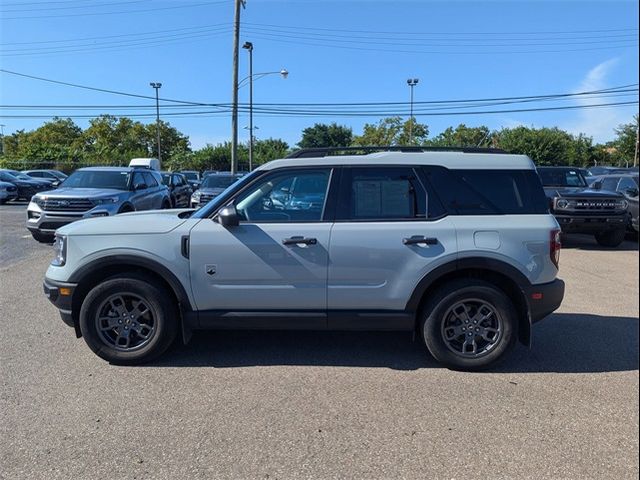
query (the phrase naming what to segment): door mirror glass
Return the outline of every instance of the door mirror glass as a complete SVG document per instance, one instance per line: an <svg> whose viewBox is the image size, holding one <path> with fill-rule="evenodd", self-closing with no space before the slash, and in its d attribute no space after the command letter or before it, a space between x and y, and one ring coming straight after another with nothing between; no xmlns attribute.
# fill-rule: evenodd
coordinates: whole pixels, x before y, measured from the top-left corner
<svg viewBox="0 0 640 480"><path fill-rule="evenodd" d="M147 185L146 184L141 182L142 183L136 183L134 186L134 190L142 190L147 189Z"/></svg>
<svg viewBox="0 0 640 480"><path fill-rule="evenodd" d="M218 216L218 222L226 228L237 226L239 225L239 221L240 219L236 210L235 206L231 205L223 208L219 211Z"/></svg>
<svg viewBox="0 0 640 480"><path fill-rule="evenodd" d="M636 188L630 188L625 190L625 192L627 196L632 197L638 197L639 193L639 190Z"/></svg>

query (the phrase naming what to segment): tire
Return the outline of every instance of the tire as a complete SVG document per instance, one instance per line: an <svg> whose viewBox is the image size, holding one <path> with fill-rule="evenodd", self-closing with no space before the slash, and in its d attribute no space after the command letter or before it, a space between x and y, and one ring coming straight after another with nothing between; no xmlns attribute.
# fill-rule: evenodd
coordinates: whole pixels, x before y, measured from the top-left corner
<svg viewBox="0 0 640 480"><path fill-rule="evenodd" d="M31 234L33 238L37 241L41 243L50 244L54 243L55 237L55 235L47 234L42 233L37 231L30 231Z"/></svg>
<svg viewBox="0 0 640 480"><path fill-rule="evenodd" d="M605 247L616 247L620 245L624 240L626 234L625 229L618 229L614 230L610 230L602 232L595 234L595 238L598 244Z"/></svg>
<svg viewBox="0 0 640 480"><path fill-rule="evenodd" d="M164 199L161 206L161 209L170 209L172 208L171 203L172 202L168 199Z"/></svg>
<svg viewBox="0 0 640 480"><path fill-rule="evenodd" d="M126 205L122 207L121 208L118 212L118 214L132 212L136 211L135 210L135 208L129 205Z"/></svg>
<svg viewBox="0 0 640 480"><path fill-rule="evenodd" d="M171 301L172 295L165 288L149 276L123 275L110 278L93 288L84 299L80 312L79 323L83 338L89 347L95 354L111 363L121 365L135 365L153 360L166 351L176 337L178 330L178 313L175 304Z"/></svg>
<svg viewBox="0 0 640 480"><path fill-rule="evenodd" d="M483 370L505 358L515 345L517 338L518 315L513 304L503 291L492 284L478 279L462 279L449 282L436 291L428 301L422 312L421 332L428 350L436 360L453 369L471 371ZM473 332L470 336L469 327L485 334ZM468 344L468 336L473 338L472 343Z"/></svg>

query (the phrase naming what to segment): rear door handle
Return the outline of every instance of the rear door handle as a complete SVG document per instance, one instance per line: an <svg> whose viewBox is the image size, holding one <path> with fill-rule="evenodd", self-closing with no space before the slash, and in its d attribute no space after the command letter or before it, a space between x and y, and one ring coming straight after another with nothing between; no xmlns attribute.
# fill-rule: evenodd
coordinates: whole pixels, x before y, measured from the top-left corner
<svg viewBox="0 0 640 480"><path fill-rule="evenodd" d="M433 238L422 236L416 236L418 235L407 238L403 238L403 245L414 245L418 244L431 245L438 245L438 238Z"/></svg>
<svg viewBox="0 0 640 480"><path fill-rule="evenodd" d="M317 244L317 239L315 238L308 238L301 236L294 236L292 237L283 239L282 242L285 245L294 245L298 244L315 245Z"/></svg>

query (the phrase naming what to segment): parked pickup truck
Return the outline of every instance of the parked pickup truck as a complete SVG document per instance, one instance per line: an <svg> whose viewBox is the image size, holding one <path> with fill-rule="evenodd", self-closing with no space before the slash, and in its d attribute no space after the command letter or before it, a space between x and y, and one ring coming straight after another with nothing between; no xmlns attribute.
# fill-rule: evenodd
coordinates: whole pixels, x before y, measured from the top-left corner
<svg viewBox="0 0 640 480"><path fill-rule="evenodd" d="M619 193L590 189L585 179L577 169L570 167L541 167L537 169L549 202L550 211L554 214L561 228L563 233L576 233L593 234L598 244L608 247L617 247L624 241L628 215L627 211L628 203L624 196Z"/></svg>

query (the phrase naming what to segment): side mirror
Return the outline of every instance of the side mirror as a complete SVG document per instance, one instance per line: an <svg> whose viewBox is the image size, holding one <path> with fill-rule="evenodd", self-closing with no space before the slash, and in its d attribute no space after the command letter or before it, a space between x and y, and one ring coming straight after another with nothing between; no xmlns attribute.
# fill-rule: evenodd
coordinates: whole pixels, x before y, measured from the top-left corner
<svg viewBox="0 0 640 480"><path fill-rule="evenodd" d="M638 197L639 193L639 190L636 188L630 188L625 190L625 194L630 197Z"/></svg>
<svg viewBox="0 0 640 480"><path fill-rule="evenodd" d="M142 190L147 189L147 185L144 183L138 183L134 185L134 190Z"/></svg>
<svg viewBox="0 0 640 480"><path fill-rule="evenodd" d="M235 206L231 205L221 209L218 214L218 222L226 228L237 226L239 225L239 221L240 219Z"/></svg>
<svg viewBox="0 0 640 480"><path fill-rule="evenodd" d="M599 190L602 189L602 182L597 182L599 181L595 182L591 185L591 188L595 190Z"/></svg>

